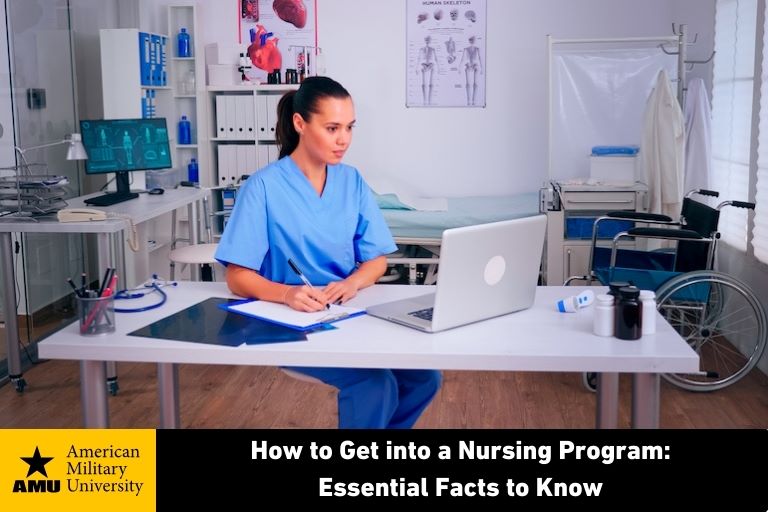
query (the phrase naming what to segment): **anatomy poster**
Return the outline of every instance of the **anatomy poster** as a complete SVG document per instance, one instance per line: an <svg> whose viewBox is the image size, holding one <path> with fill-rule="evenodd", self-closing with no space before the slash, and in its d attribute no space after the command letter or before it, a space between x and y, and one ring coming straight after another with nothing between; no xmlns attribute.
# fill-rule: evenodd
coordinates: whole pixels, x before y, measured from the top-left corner
<svg viewBox="0 0 768 512"><path fill-rule="evenodd" d="M406 107L485 107L486 0L407 0L407 50Z"/></svg>
<svg viewBox="0 0 768 512"><path fill-rule="evenodd" d="M316 20L316 0L237 0L239 4L239 25L240 43L247 46L247 55L246 64L251 67L244 70L245 76L254 83L267 83L267 74L279 69L281 80L285 81L285 69L295 69L299 77L306 75L315 74Z"/></svg>

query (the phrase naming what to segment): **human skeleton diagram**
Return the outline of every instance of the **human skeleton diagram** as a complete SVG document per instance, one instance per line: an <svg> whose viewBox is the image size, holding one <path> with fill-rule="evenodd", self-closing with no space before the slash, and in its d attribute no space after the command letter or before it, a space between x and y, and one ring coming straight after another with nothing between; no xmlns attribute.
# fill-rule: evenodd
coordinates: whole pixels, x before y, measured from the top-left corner
<svg viewBox="0 0 768 512"><path fill-rule="evenodd" d="M447 41L445 41L447 56L447 63L452 64L456 59L456 48L455 41L450 36Z"/></svg>
<svg viewBox="0 0 768 512"><path fill-rule="evenodd" d="M430 46L431 40L431 36L425 36L425 46L419 49L416 73L421 73L422 92L424 105L432 104L433 80L434 71L440 71L437 68L437 57L435 49Z"/></svg>
<svg viewBox="0 0 768 512"><path fill-rule="evenodd" d="M469 45L463 49L461 60L459 64L459 73L463 67L465 75L465 84L467 99L467 105L475 105L478 87L478 75L482 73L482 65L480 53L480 49L475 44L475 36L469 36Z"/></svg>

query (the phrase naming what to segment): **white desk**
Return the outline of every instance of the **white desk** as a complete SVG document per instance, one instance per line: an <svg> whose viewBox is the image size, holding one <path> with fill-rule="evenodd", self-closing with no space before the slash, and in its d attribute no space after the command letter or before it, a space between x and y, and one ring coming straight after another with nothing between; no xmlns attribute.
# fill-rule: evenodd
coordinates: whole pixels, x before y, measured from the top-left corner
<svg viewBox="0 0 768 512"><path fill-rule="evenodd" d="M168 190L162 195L141 194L138 198L100 209L123 216L119 218L109 218L103 221L59 223L55 215L37 218L35 220L7 218L0 220L0 271L2 275L3 298L5 307L6 334L9 377L18 391L23 391L26 384L21 373L18 327L15 303L15 271L13 263L12 233L89 234L97 234L99 268L114 266L122 269L124 265L117 265L118 260L122 260L122 244L116 242L116 236L126 229L130 229L130 221L137 225L187 205L189 212L190 226L197 226L197 209L193 205L205 196L206 190L191 188L180 188L172 190ZM70 208L86 207L84 200L102 194L97 193L66 200ZM191 235L192 243L198 243L198 233L194 228Z"/></svg>
<svg viewBox="0 0 768 512"><path fill-rule="evenodd" d="M176 363L289 366L396 368L428 368L466 370L597 372L601 374L598 393L597 427L616 427L618 411L618 373L633 373L633 427L654 427L658 426L659 374L669 372L697 372L699 361L697 354L659 317L657 334L632 342L592 335L592 309L588 308L576 314L558 314L553 307L556 299L579 292L579 287L539 287L534 307L528 310L435 334L428 334L372 317L362 316L340 322L337 329L310 335L309 341L235 347L237 348L127 336L132 331L208 298L231 296L223 283L184 283L168 291L168 303L162 308L138 314L118 314L116 320L117 332L107 338L80 337L74 323L39 343L41 358L81 360L81 382L85 427L108 427L107 397L103 384L105 361L157 362L161 411L160 427L175 427L179 425ZM429 292L431 286L377 285L364 291L350 303L361 307Z"/></svg>

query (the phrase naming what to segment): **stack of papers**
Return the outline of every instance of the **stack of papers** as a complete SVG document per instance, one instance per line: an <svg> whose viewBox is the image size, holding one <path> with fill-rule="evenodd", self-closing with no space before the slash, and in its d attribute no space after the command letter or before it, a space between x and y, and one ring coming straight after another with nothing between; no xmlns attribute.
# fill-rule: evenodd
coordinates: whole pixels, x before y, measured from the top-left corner
<svg viewBox="0 0 768 512"><path fill-rule="evenodd" d="M297 311L285 305L266 301L254 300L249 300L227 306L226 309L233 312L253 317L287 327L303 331L313 330L323 325L365 314L365 309L335 305L331 305L329 309L317 312L305 312Z"/></svg>

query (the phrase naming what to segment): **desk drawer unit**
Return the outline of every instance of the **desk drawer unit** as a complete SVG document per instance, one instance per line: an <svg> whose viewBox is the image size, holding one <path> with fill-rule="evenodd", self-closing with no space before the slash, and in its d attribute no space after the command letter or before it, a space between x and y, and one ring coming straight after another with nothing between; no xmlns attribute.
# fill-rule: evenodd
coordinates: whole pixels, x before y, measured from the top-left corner
<svg viewBox="0 0 768 512"><path fill-rule="evenodd" d="M636 193L633 191L605 193L606 192L570 192L563 194L561 198L562 210L600 210L604 211L623 210L636 210Z"/></svg>

